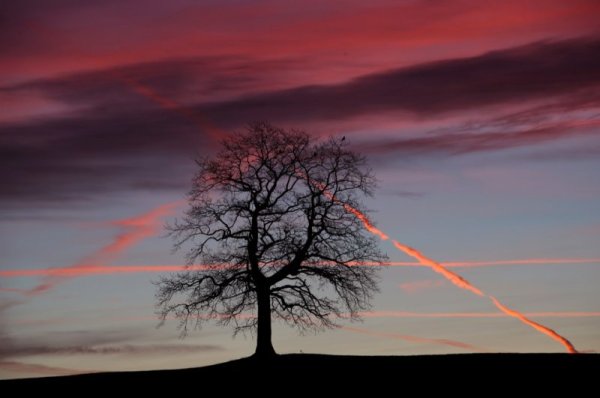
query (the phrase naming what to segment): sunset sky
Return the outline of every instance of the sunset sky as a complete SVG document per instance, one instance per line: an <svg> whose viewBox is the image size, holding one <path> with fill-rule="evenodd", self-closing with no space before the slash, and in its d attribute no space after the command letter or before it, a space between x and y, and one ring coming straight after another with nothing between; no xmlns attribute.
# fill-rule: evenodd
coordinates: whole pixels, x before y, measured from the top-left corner
<svg viewBox="0 0 600 398"><path fill-rule="evenodd" d="M390 238L380 244L393 264L380 272L381 289L363 323L341 323L342 328L304 337L281 325L274 327L274 347L279 353L310 352L337 354L388 355L482 352L565 352L560 342L499 311L490 298L462 289L396 248L402 243L441 263L505 305L566 338L581 352L600 352L600 4L597 0L418 0L372 1L95 0L3 1L0 11L0 378L42 376L94 371L199 367L252 354L253 336L231 338L231 330L208 326L180 340L176 320L156 329L153 280L184 265L184 252L174 252L162 226L182 212L197 156L213 154L220 138L254 120L268 120L283 127L304 129L315 137L345 136L351 146L367 155L380 183L375 197L366 201L373 223Z"/></svg>

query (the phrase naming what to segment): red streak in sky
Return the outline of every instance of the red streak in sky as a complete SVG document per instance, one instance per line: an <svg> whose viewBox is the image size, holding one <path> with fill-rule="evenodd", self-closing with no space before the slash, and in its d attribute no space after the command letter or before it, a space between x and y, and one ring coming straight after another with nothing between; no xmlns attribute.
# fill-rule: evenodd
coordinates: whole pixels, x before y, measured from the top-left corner
<svg viewBox="0 0 600 398"><path fill-rule="evenodd" d="M161 227L161 219L173 213L176 208L184 204L184 201L175 201L157 207L146 213L134 217L113 221L111 224L125 229L125 231L115 237L114 241L100 249L93 257L103 260L122 253L125 250L146 238L154 236L158 233Z"/></svg>
<svg viewBox="0 0 600 398"><path fill-rule="evenodd" d="M495 297L487 295L473 285L461 276L447 269L439 263L427 257L417 250L392 239L392 244L399 250L414 258L421 264L430 267L435 271L457 286L480 296L488 297L498 309L507 315L515 318L519 320L523 323L548 336L560 343L566 348L569 353L576 353L577 351L571 342L553 330L543 325L537 323L529 319L521 313L507 307L498 301ZM383 240L389 239L387 235L373 225L363 213L356 209L352 208L351 213L356 215L363 223L366 229ZM350 207L348 204L343 207Z"/></svg>
<svg viewBox="0 0 600 398"><path fill-rule="evenodd" d="M418 260L423 265L431 267L435 271L460 288L471 291L471 292L480 296L486 296L483 292L471 284L465 279L453 272L448 270L440 264L426 257L418 251L395 240L392 240L392 244L398 249L404 252L408 255Z"/></svg>
<svg viewBox="0 0 600 398"><path fill-rule="evenodd" d="M514 317L518 319L522 322L558 341L566 347L569 353L577 353L577 351L570 341L565 338L553 330L545 326L535 322L529 319L523 314L515 310L511 309L507 307L501 303L493 296L489 296L492 301L497 308L508 315Z"/></svg>
<svg viewBox="0 0 600 398"><path fill-rule="evenodd" d="M345 210L354 215L361 221L366 229L370 232L378 237L383 240L388 240L389 238L385 233L375 227L366 216L361 212L348 204L344 204L343 206ZM329 196L331 195L326 195Z"/></svg>

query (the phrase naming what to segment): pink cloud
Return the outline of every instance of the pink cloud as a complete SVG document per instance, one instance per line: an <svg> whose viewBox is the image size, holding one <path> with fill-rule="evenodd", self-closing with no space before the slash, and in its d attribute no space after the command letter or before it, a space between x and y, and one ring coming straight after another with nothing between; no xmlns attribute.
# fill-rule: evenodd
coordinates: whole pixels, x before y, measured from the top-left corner
<svg viewBox="0 0 600 398"><path fill-rule="evenodd" d="M409 294L413 294L420 291L432 289L443 286L445 281L441 280L420 280L418 281L401 283L399 286L403 291Z"/></svg>
<svg viewBox="0 0 600 398"><path fill-rule="evenodd" d="M592 0L554 1L505 1L492 4L472 1L438 2L379 2L375 5L363 2L326 3L309 0L295 5L271 0L251 3L179 5L175 2L144 4L144 13L137 12L137 7L122 7L113 4L89 6L56 7L53 13L40 15L26 9L21 15L15 15L13 24L6 26L20 33L18 41L5 56L0 73L14 79L26 75L36 77L166 58L198 55L211 56L232 54L257 59L292 57L303 59L304 80L329 80L367 72L377 66L421 61L450 56L463 56L525 41L538 40L547 37L567 37L589 33L597 28L598 3ZM347 61L349 57L371 60L358 64ZM334 68L322 68L324 63ZM117 40L120 46L112 45Z"/></svg>

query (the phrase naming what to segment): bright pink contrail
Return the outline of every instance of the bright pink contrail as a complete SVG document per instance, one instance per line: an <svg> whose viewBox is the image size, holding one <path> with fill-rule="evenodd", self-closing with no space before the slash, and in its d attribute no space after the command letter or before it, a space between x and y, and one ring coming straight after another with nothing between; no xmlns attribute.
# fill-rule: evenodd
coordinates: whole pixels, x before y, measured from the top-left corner
<svg viewBox="0 0 600 398"><path fill-rule="evenodd" d="M545 326L530 320L521 313L507 307L501 303L494 297L486 294L459 275L447 269L437 262L427 257L417 250L392 239L392 244L399 250L414 258L421 264L430 267L436 272L443 276L452 283L461 288L469 291L480 296L488 297L497 308L504 313L519 320L523 323L548 336L560 343L566 348L569 353L577 353L576 349L570 341L553 330ZM368 231L384 240L388 240L389 236L374 226L362 212L346 204L343 206L346 208L360 220Z"/></svg>
<svg viewBox="0 0 600 398"><path fill-rule="evenodd" d="M378 237L383 240L387 240L390 238L385 233L374 226L366 216L361 212L348 204L343 204L344 209L350 213L356 216L363 224L366 229L370 232ZM325 191L326 196L332 197L334 196Z"/></svg>
<svg viewBox="0 0 600 398"><path fill-rule="evenodd" d="M507 307L501 303L493 296L489 296L495 306L503 312L518 319L524 323L528 325L542 333L547 335L552 338L558 341L565 346L570 353L577 353L577 351L570 341L565 338L553 330L545 326L533 321L529 319L523 314L515 310L511 309Z"/></svg>
<svg viewBox="0 0 600 398"><path fill-rule="evenodd" d="M398 249L404 252L408 255L418 260L422 264L430 267L435 271L457 286L463 289L468 290L480 296L486 296L483 292L468 282L467 280L453 272L448 270L440 264L425 256L415 249L405 245L395 240L392 240L392 244Z"/></svg>

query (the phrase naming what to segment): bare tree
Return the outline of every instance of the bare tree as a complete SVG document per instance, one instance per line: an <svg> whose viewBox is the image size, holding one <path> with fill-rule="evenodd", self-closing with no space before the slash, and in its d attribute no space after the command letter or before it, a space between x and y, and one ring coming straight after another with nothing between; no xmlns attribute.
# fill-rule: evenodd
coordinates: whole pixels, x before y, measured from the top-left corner
<svg viewBox="0 0 600 398"><path fill-rule="evenodd" d="M303 330L333 327L336 317L358 318L359 311L369 308L369 300L377 288L374 267L362 266L366 263L379 263L385 259L372 236L366 234L360 221L349 211L349 207L365 212L359 200L365 195L371 195L375 180L363 157L350 150L343 139L314 140L304 132L278 128L266 123L255 123L246 132L233 135L222 142L223 148L215 158L198 161L199 170L194 180L185 217L169 227L175 239L175 249L191 243L187 258L189 265L199 261L206 266L201 270L181 273L160 279L157 283L157 311L163 322L170 316L179 319L182 332L186 333L189 325L200 326L204 321L213 320L222 325L234 325L235 333L246 330L257 331L256 357L276 355L271 340L271 316Z"/></svg>

